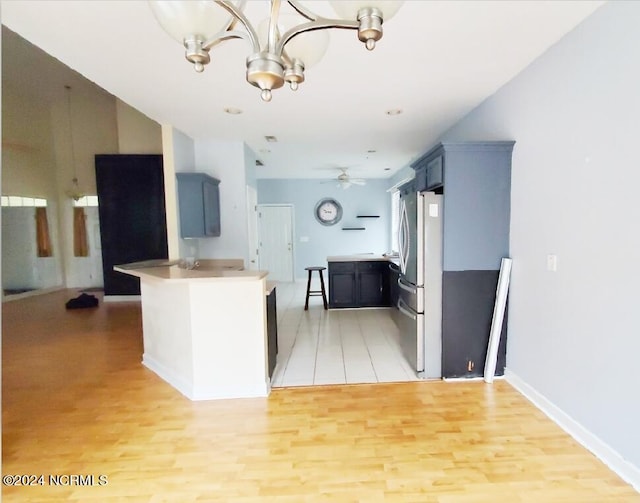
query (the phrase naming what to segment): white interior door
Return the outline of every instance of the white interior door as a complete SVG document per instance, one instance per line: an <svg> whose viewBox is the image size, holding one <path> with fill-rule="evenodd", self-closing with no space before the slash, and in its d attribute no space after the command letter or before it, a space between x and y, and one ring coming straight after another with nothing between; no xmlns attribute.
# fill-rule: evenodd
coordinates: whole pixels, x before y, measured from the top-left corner
<svg viewBox="0 0 640 503"><path fill-rule="evenodd" d="M258 232L257 190L254 187L247 185L246 189L247 195L248 234L249 250L249 261L248 268L251 270L257 270L259 267Z"/></svg>
<svg viewBox="0 0 640 503"><path fill-rule="evenodd" d="M258 205L259 265L259 269L269 271L268 279L272 281L294 281L293 258L293 209L291 205Z"/></svg>

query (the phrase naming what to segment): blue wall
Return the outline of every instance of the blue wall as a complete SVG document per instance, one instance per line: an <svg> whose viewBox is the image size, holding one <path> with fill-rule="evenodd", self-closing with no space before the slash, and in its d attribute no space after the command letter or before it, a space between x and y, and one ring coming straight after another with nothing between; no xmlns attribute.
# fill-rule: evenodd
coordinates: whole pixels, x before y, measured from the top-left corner
<svg viewBox="0 0 640 503"><path fill-rule="evenodd" d="M507 377L562 424L569 426L600 458L640 488L640 451L638 383L638 356L640 352L640 314L638 310L638 285L640 281L640 243L637 230L640 221L638 151L640 104L640 66L636 63L640 37L640 2L608 2L444 135L443 141L515 139L512 175L511 218L511 255L514 260L509 291ZM546 268L549 254L557 256L557 271Z"/></svg>
<svg viewBox="0 0 640 503"><path fill-rule="evenodd" d="M390 250L390 194L386 191L390 184L388 179L369 179L364 186L353 185L346 190L336 187L337 183L332 181L311 179L258 179L258 204L292 204L294 208L294 249L295 275L298 280L306 277L305 266L326 265L326 258L330 256L363 253L371 253L381 254ZM318 201L325 197L333 197L343 206L343 216L341 221L333 226L324 226L317 222L314 216L314 208ZM380 219L356 219L357 214L369 214L380 215ZM343 226L366 227L365 231L342 231ZM300 240L307 237L308 241Z"/></svg>

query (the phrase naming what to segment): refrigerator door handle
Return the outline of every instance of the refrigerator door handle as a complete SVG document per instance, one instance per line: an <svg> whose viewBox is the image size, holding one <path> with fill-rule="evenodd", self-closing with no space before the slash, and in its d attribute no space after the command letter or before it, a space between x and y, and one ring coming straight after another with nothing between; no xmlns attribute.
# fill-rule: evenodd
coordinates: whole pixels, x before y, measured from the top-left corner
<svg viewBox="0 0 640 503"><path fill-rule="evenodd" d="M405 282L402 278L403 277L399 277L397 281L399 287L404 290L416 295L418 291L417 287L412 285L409 283Z"/></svg>
<svg viewBox="0 0 640 503"><path fill-rule="evenodd" d="M417 320L417 314L414 313L410 311L402 299L399 299L397 303L397 307L398 309L401 313L415 321Z"/></svg>
<svg viewBox="0 0 640 503"><path fill-rule="evenodd" d="M403 223L404 233L405 237L403 241L403 256L404 268L402 271L404 275L406 273L406 269L410 259L410 243L411 239L410 236L411 232L409 220L406 205L405 203L403 206Z"/></svg>
<svg viewBox="0 0 640 503"><path fill-rule="evenodd" d="M400 271L404 274L406 269L405 250L405 205L403 199L400 200L399 223L397 232L398 236L399 260Z"/></svg>

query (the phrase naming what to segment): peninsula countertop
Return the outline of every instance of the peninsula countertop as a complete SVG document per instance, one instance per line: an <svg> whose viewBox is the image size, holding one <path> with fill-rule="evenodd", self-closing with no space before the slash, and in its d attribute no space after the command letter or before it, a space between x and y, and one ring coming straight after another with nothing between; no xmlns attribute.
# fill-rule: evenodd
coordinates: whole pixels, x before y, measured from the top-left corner
<svg viewBox="0 0 640 503"><path fill-rule="evenodd" d="M165 281L205 281L228 280L259 280L267 277L269 271L244 270L242 259L203 259L198 261L198 265L192 269L187 269L177 261L160 261L158 265L151 261L144 263L123 264L114 266L114 270L126 274L146 279Z"/></svg>

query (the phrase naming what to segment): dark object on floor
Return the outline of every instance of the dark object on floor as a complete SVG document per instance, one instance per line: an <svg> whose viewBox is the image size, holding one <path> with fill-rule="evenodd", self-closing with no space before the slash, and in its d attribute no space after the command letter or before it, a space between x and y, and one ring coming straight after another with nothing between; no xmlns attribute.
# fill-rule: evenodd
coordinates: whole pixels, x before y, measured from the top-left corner
<svg viewBox="0 0 640 503"><path fill-rule="evenodd" d="M65 305L67 309L89 308L98 306L98 300L95 296L82 293L81 295L75 298L69 300Z"/></svg>

